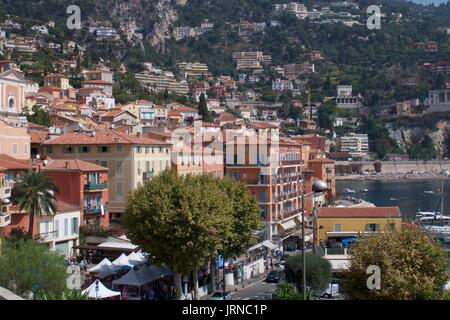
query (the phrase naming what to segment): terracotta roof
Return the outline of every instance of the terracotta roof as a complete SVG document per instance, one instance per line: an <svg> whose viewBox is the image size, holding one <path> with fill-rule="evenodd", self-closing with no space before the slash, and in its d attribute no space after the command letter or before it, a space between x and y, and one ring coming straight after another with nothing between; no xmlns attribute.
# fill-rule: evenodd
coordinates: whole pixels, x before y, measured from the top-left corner
<svg viewBox="0 0 450 320"><path fill-rule="evenodd" d="M45 77L54 78L68 78L66 75L62 74L50 74Z"/></svg>
<svg viewBox="0 0 450 320"><path fill-rule="evenodd" d="M198 112L198 110L197 109L182 105L178 106L174 108L173 109L173 110L181 112Z"/></svg>
<svg viewBox="0 0 450 320"><path fill-rule="evenodd" d="M177 111L169 111L168 114L169 117L182 117L181 113Z"/></svg>
<svg viewBox="0 0 450 320"><path fill-rule="evenodd" d="M322 218L332 218L336 217L341 218L400 218L401 216L399 207L365 207L361 208L345 207L322 207L318 209L317 217Z"/></svg>
<svg viewBox="0 0 450 320"><path fill-rule="evenodd" d="M219 127L220 129L220 125L219 125L212 123L202 121L202 126L205 127Z"/></svg>
<svg viewBox="0 0 450 320"><path fill-rule="evenodd" d="M66 171L89 172L93 172L108 171L108 168L101 166L88 162L76 159L66 159L68 160L60 159L55 160L50 160L48 164L42 170L49 171Z"/></svg>
<svg viewBox="0 0 450 320"><path fill-rule="evenodd" d="M158 140L153 139L143 136L139 136L132 134L127 134L119 132L112 130L98 130L94 136L90 133L81 133L77 132L67 133L61 136L46 142L45 145L92 145L125 144L131 145L135 144L158 145L168 145L168 144Z"/></svg>
<svg viewBox="0 0 450 320"><path fill-rule="evenodd" d="M275 125L271 124L267 122L253 122L252 125L253 125L255 129L266 129L279 128Z"/></svg>
<svg viewBox="0 0 450 320"><path fill-rule="evenodd" d="M112 85L113 83L108 81L102 80L85 80L87 81L83 81L82 84L103 84Z"/></svg>
<svg viewBox="0 0 450 320"><path fill-rule="evenodd" d="M61 91L63 90L57 87L51 86L45 86L41 87L38 91L39 93L44 92L46 92Z"/></svg>
<svg viewBox="0 0 450 320"><path fill-rule="evenodd" d="M48 132L38 131L33 131L29 133L30 137L30 143L35 144L41 144L43 143L47 140L48 136Z"/></svg>
<svg viewBox="0 0 450 320"><path fill-rule="evenodd" d="M129 111L120 109L112 109L112 110L105 113L101 114L101 117L115 117L123 113L127 112L131 114ZM135 117L134 114L133 116Z"/></svg>
<svg viewBox="0 0 450 320"><path fill-rule="evenodd" d="M37 124L30 122L28 122L26 126L29 129L47 129L45 130L49 129L45 126Z"/></svg>
<svg viewBox="0 0 450 320"><path fill-rule="evenodd" d="M113 129L114 130L120 132L126 133L129 130L134 126L128 125L122 125Z"/></svg>
<svg viewBox="0 0 450 320"><path fill-rule="evenodd" d="M8 155L4 154L0 154L0 167L4 168L8 170L9 169L13 170L16 169L29 169L33 168L30 162L25 160L19 160Z"/></svg>

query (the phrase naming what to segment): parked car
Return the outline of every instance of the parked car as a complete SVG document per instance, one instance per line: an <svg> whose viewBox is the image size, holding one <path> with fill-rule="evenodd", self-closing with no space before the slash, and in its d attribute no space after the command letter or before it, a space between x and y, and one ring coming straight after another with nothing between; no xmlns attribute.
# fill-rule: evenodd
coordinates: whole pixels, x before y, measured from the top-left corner
<svg viewBox="0 0 450 320"><path fill-rule="evenodd" d="M276 266L282 270L286 269L285 268L285 265L286 261L281 261L277 263Z"/></svg>
<svg viewBox="0 0 450 320"><path fill-rule="evenodd" d="M208 300L232 300L231 294L230 292L226 292L225 298L222 291L217 291L208 297Z"/></svg>
<svg viewBox="0 0 450 320"><path fill-rule="evenodd" d="M256 296L256 300L276 300L276 296L275 293L269 292L265 292L267 293L261 293Z"/></svg>
<svg viewBox="0 0 450 320"><path fill-rule="evenodd" d="M328 285L323 292L321 292L318 296L322 298L335 298L335 297L339 296L339 285L338 281L334 280L332 280Z"/></svg>
<svg viewBox="0 0 450 320"><path fill-rule="evenodd" d="M265 281L268 283L279 283L279 282L281 279L281 274L280 272L276 270L273 270L268 273L268 274Z"/></svg>

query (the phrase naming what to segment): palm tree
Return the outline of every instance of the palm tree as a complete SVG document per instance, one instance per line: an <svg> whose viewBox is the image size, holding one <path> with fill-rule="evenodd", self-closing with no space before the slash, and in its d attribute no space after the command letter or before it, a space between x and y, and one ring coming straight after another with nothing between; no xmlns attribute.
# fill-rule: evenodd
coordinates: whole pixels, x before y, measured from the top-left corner
<svg viewBox="0 0 450 320"><path fill-rule="evenodd" d="M20 212L23 210L29 214L29 223L28 236L31 240L33 236L34 222L35 216L52 215L56 213L56 199L54 194L58 191L51 179L45 172L41 171L37 172L33 170L29 169L28 172L21 172L14 189L14 199L18 204Z"/></svg>

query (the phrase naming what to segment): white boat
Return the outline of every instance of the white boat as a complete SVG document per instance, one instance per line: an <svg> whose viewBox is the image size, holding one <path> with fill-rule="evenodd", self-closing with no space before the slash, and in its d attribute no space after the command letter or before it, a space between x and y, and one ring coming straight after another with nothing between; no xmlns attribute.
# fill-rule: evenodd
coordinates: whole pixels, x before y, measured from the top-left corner
<svg viewBox="0 0 450 320"><path fill-rule="evenodd" d="M356 193L356 191L348 188L344 189L345 194L346 193L350 193L352 194Z"/></svg>
<svg viewBox="0 0 450 320"><path fill-rule="evenodd" d="M398 199L396 198L391 197L390 200L393 201L398 201Z"/></svg>
<svg viewBox="0 0 450 320"><path fill-rule="evenodd" d="M434 191L430 190L427 190L423 192L426 194L434 194Z"/></svg>
<svg viewBox="0 0 450 320"><path fill-rule="evenodd" d="M363 189L363 192L366 192L364 193L368 192L368 189Z"/></svg>

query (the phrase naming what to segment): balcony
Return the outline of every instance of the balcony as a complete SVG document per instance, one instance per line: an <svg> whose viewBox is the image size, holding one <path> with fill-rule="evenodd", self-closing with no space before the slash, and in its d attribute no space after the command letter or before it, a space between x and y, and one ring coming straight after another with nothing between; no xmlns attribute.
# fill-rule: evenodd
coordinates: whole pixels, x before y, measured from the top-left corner
<svg viewBox="0 0 450 320"><path fill-rule="evenodd" d="M39 234L39 238L40 240L45 242L46 241L51 241L56 239L60 236L59 235L57 231L51 231L53 232L48 232Z"/></svg>
<svg viewBox="0 0 450 320"><path fill-rule="evenodd" d="M95 191L107 189L107 182L102 182L104 183L89 183L84 185L84 190L87 191Z"/></svg>
<svg viewBox="0 0 450 320"><path fill-rule="evenodd" d="M96 207L84 207L84 214L101 214L101 210L100 206Z"/></svg>
<svg viewBox="0 0 450 320"><path fill-rule="evenodd" d="M11 223L11 214L7 213L4 213L0 212L0 228L3 228L7 226Z"/></svg>
<svg viewBox="0 0 450 320"><path fill-rule="evenodd" d="M7 199L11 197L11 188L9 187L0 187L0 199Z"/></svg>

